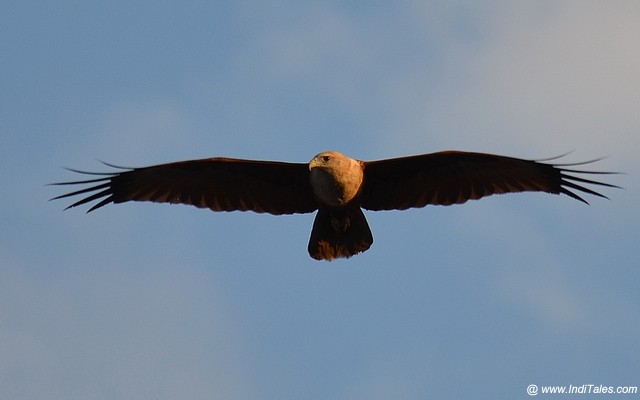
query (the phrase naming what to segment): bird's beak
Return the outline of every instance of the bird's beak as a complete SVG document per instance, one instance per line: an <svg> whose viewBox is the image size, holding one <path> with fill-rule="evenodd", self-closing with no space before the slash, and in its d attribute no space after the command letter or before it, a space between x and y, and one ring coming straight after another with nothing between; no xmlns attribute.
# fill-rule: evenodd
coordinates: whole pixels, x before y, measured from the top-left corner
<svg viewBox="0 0 640 400"><path fill-rule="evenodd" d="M310 171L314 168L318 166L318 161L317 157L314 157L309 163L309 169Z"/></svg>

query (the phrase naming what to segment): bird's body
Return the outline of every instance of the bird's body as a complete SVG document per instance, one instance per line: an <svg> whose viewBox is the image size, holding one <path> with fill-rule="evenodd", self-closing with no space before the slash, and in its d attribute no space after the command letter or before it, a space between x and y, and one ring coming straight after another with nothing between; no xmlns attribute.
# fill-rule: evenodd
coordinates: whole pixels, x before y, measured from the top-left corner
<svg viewBox="0 0 640 400"><path fill-rule="evenodd" d="M308 247L309 254L316 259L322 259L345 258L368 249L373 242L373 236L359 204L359 196L364 180L363 165L361 161L349 158L338 152L331 151L318 154L309 162L309 180L319 207L314 223Z"/></svg>
<svg viewBox="0 0 640 400"><path fill-rule="evenodd" d="M429 205L452 205L495 194L530 191L564 194L587 203L571 189L601 197L606 197L582 185L587 184L615 187L609 184L582 178L572 174L608 174L603 172L573 170L565 167L587 163L555 165L490 154L450 151L369 162L353 159L334 151L318 153L308 164L216 158L178 162L103 174L101 178L59 184L92 184L90 187L60 196L56 199L88 193L92 194L72 204L68 208L99 200L89 211L94 210L112 202L145 201L187 204L216 211L244 211L265 212L277 215L318 211L313 225L308 248L310 256L321 261L348 257L367 250L373 242L373 237L362 210L401 210Z"/></svg>

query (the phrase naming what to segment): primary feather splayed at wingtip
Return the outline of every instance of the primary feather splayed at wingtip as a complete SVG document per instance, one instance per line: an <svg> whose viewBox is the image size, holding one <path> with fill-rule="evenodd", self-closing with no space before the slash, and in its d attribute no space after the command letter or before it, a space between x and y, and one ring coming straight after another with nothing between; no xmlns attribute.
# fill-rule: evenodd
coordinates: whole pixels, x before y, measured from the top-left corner
<svg viewBox="0 0 640 400"><path fill-rule="evenodd" d="M620 186L572 175L575 174L600 175L615 175L620 174L619 172L597 171L589 171L563 168L568 167L580 166L594 163L602 160L607 157L600 157L589 161L569 163L557 163L552 166L560 171L562 185L561 188L561 192L569 196L586 204L590 204L586 200L581 197L567 188L568 187L591 195L610 200L607 196L596 191L573 182L578 182L586 184L612 188L621 189Z"/></svg>
<svg viewBox="0 0 640 400"><path fill-rule="evenodd" d="M60 199L67 198L97 191L99 192L83 198L66 207L65 210L79 206L101 198L107 196L103 200L91 207L87 212L88 213L112 202L113 198L111 186L111 180L118 174L112 173L102 173L82 171L69 168L66 168L67 170L78 173L90 175L99 175L104 177L100 178L76 181L62 182L53 183L50 185L61 186L89 184L99 183L99 184L51 198L50 201Z"/></svg>

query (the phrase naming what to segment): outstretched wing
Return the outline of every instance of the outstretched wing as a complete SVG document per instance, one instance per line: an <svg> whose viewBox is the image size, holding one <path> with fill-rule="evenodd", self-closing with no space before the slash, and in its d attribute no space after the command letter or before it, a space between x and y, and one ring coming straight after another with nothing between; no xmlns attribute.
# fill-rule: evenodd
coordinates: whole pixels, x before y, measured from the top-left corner
<svg viewBox="0 0 640 400"><path fill-rule="evenodd" d="M309 181L309 173L307 164L244 160L224 158L204 159L171 163L142 168L127 169L123 172L107 173L90 173L72 170L81 173L102 176L94 179L59 183L53 185L91 185L86 188L53 198L58 199L80 195L89 195L66 207L70 208L94 201L100 201L91 207L88 212L110 203L120 203L128 201L144 201L187 204L202 208L209 208L214 211L253 211L261 213L281 214L304 213L312 212L317 208Z"/></svg>
<svg viewBox="0 0 640 400"><path fill-rule="evenodd" d="M445 151L430 154L369 162L364 162L364 186L361 196L361 207L371 210L380 210L403 209L433 205L446 205L457 204L495 194L529 191L537 191L558 194L562 193L586 203L575 191L602 197L607 197L582 185L585 184L612 187L616 186L579 177L573 174L610 174L606 172L583 171L565 168L591 163L561 164L548 164L540 162L488 154L453 151Z"/></svg>

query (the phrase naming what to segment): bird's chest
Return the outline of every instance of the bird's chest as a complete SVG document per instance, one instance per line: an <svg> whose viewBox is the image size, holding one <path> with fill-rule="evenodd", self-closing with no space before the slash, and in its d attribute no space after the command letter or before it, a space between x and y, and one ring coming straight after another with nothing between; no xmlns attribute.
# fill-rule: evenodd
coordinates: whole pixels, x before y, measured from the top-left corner
<svg viewBox="0 0 640 400"><path fill-rule="evenodd" d="M318 169L311 170L310 181L315 195L319 201L328 206L339 207L345 205L355 198L360 188L361 181L354 181L348 177L339 178L333 175L324 170Z"/></svg>

